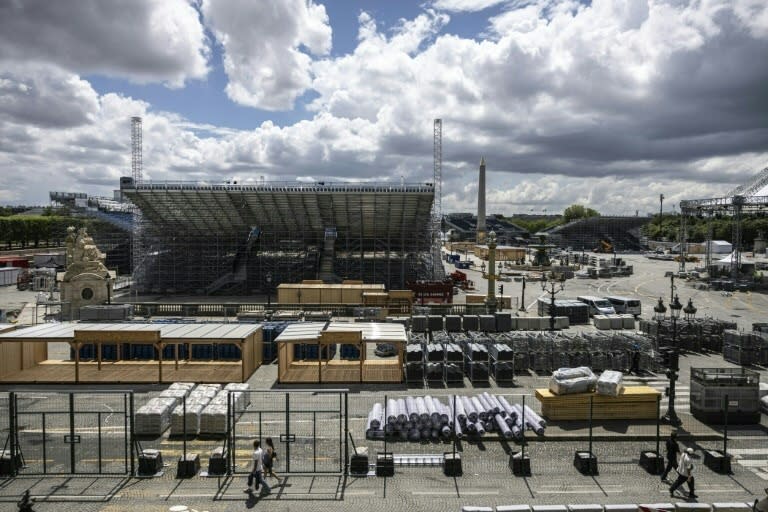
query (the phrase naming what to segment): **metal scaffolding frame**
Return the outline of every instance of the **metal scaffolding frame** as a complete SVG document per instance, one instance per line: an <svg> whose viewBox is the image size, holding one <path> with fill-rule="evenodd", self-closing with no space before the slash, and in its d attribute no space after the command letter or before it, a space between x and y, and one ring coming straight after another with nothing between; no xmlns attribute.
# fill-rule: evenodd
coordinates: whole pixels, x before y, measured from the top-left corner
<svg viewBox="0 0 768 512"><path fill-rule="evenodd" d="M628 216L598 216L576 220L564 225L558 226L548 231L549 237L548 241L561 247L571 247L575 251L591 251L601 246L601 241L608 241L616 251L637 250L642 249L642 243L640 239L640 228L651 221L650 217Z"/></svg>
<svg viewBox="0 0 768 512"><path fill-rule="evenodd" d="M302 184L277 182L253 184L207 184L187 182L144 182L138 185L130 178L121 178L121 190L141 211L141 224L136 232L141 238L136 245L143 252L135 256L143 267L133 279L138 293L179 293L203 295L244 295L266 291L284 282L298 282L304 279L318 279L322 269L332 269L333 280L352 279L384 284L389 289L404 288L407 280L433 279L431 227L434 184L350 184L328 183ZM336 236L328 238L329 229Z"/></svg>
<svg viewBox="0 0 768 512"><path fill-rule="evenodd" d="M702 215L707 212L710 217L715 214L731 215L733 219L732 226L732 240L733 254L731 261L730 274L735 277L741 270L743 246L742 237L742 217L744 213L751 213L764 211L768 206L768 168L764 168L746 183L732 190L724 197L702 199L684 200L680 202L681 215L681 223L685 222L685 217L689 215ZM709 227L707 242L708 254L712 239L712 231ZM707 254L707 269L711 263L711 256Z"/></svg>

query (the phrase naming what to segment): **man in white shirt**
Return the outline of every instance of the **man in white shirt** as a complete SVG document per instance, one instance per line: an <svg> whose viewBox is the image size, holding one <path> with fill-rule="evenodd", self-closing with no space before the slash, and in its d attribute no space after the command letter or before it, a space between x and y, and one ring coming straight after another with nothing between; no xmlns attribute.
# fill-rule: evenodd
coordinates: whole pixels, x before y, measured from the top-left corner
<svg viewBox="0 0 768 512"><path fill-rule="evenodd" d="M691 457L694 451L693 448L688 447L681 456L677 468L678 476L675 482L669 489L670 495L672 498L675 492L683 483L687 482L689 493L688 499L692 499L697 497L694 492L693 463Z"/></svg>
<svg viewBox="0 0 768 512"><path fill-rule="evenodd" d="M260 441L257 440L253 442L254 451L252 455L252 466L248 478L248 487L243 491L250 494L254 492L254 479L256 482L256 489L258 489L259 483L262 487L262 494L269 494L272 490L264 478L263 457L263 451L260 446Z"/></svg>

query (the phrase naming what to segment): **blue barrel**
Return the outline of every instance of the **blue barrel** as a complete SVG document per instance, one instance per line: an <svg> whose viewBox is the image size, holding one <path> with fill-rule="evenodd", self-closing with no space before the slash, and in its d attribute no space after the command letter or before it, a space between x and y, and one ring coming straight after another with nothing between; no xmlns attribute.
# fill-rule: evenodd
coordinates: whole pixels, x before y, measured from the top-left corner
<svg viewBox="0 0 768 512"><path fill-rule="evenodd" d="M116 344L102 344L102 360L117 360L117 352L118 352Z"/></svg>
<svg viewBox="0 0 768 512"><path fill-rule="evenodd" d="M166 345L163 349L163 360L174 360L175 356L174 355L174 344ZM186 359L187 355L186 345L182 344L178 344L178 355L179 359Z"/></svg>
<svg viewBox="0 0 768 512"><path fill-rule="evenodd" d="M191 359L196 360L213 360L213 349L212 345L208 344L193 344L191 352Z"/></svg>

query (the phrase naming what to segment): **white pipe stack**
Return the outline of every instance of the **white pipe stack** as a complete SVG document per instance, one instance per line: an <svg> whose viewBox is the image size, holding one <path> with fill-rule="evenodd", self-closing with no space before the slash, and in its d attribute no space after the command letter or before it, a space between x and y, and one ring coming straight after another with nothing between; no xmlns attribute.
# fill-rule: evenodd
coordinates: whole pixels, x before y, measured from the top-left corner
<svg viewBox="0 0 768 512"><path fill-rule="evenodd" d="M484 392L475 396L449 396L445 398L446 402L431 396L388 399L384 407L381 403L375 403L368 415L366 426L366 436L375 440L385 437L410 441L448 439L453 435L460 439L467 435L483 436L487 433L495 432L505 439L521 438L525 430L532 430L538 435L543 435L547 424L542 417L529 407L517 403L512 404L504 397Z"/></svg>
<svg viewBox="0 0 768 512"><path fill-rule="evenodd" d="M409 421L415 423L418 419L418 413L416 405L416 402L414 398L408 395L405 400L407 412L409 416Z"/></svg>

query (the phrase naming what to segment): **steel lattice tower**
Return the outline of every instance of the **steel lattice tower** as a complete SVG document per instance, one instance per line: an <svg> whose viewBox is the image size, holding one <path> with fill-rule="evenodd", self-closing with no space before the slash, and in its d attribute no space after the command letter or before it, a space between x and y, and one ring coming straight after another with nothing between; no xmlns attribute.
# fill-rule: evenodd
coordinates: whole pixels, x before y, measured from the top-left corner
<svg viewBox="0 0 768 512"><path fill-rule="evenodd" d="M131 118L131 138L132 160L132 176L136 185L141 184L143 178L142 147L142 118L137 116Z"/></svg>
<svg viewBox="0 0 768 512"><path fill-rule="evenodd" d="M442 266L440 255L440 236L442 220L442 207L441 203L442 195L442 120L439 118L435 118L433 128L433 181L434 187L433 220L433 242L435 249L433 259L433 270L436 278L438 273L438 265Z"/></svg>
<svg viewBox="0 0 768 512"><path fill-rule="evenodd" d="M137 289L136 285L140 280L139 273L142 263L143 255L142 242L141 244L142 235L141 231L142 217L140 209L134 205L132 213L131 256L132 288ZM142 127L142 118L137 116L131 117L131 157L132 177L134 182L134 186L138 187L143 182Z"/></svg>

